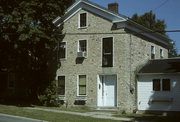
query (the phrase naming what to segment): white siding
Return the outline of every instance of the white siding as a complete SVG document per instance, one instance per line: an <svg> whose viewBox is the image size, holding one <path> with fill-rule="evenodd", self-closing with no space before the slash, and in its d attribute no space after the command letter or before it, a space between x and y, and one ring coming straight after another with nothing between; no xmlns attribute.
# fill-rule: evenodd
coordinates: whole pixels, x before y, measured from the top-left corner
<svg viewBox="0 0 180 122"><path fill-rule="evenodd" d="M180 111L180 75L150 75L146 76L142 75L143 76L139 76L138 83L138 100L137 107L138 105L138 110L151 110L168 111ZM165 79L167 78L171 80L171 90L169 91L153 91L153 88L152 79ZM151 99L155 98L162 99L167 99L171 101L169 102L151 102Z"/></svg>

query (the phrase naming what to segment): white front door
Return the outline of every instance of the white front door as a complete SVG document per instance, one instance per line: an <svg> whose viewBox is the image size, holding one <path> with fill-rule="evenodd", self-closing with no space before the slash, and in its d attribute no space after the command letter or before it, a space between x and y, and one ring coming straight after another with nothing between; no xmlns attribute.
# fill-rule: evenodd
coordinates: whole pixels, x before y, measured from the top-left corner
<svg viewBox="0 0 180 122"><path fill-rule="evenodd" d="M117 85L116 75L100 75L98 79L98 106L103 107L112 107L116 106L117 96L116 92L117 93L116 87L117 87L116 83Z"/></svg>

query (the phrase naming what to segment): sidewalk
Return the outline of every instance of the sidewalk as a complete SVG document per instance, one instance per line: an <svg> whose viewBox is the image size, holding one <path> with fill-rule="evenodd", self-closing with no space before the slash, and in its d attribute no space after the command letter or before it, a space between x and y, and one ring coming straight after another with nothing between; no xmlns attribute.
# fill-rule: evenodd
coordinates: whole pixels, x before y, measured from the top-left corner
<svg viewBox="0 0 180 122"><path fill-rule="evenodd" d="M81 116L85 116L95 118L108 119L115 120L128 121L132 121L132 119L130 118L117 117L113 117L113 114L110 112L88 112L84 113L76 112L64 111L58 110L48 109L38 108L26 107L26 109L37 110L45 111L50 112L60 113L67 114L76 115Z"/></svg>

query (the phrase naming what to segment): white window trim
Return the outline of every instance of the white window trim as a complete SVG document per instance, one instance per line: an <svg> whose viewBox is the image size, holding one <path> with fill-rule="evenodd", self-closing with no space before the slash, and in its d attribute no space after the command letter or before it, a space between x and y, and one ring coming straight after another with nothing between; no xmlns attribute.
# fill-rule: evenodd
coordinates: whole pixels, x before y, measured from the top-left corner
<svg viewBox="0 0 180 122"><path fill-rule="evenodd" d="M100 67L107 68L111 68L115 66L115 62L114 59L115 61L115 56L114 49L115 51L114 45L115 47L114 43L116 43L114 41L114 36L104 36L106 37L102 37L101 40L101 62ZM112 67L103 67L102 63L103 63L102 59L103 61L103 53L102 55L103 51L103 39L105 38L109 38L112 37L113 39L112 38L113 44L113 62Z"/></svg>
<svg viewBox="0 0 180 122"><path fill-rule="evenodd" d="M57 78L56 86L58 86L58 77L61 76L59 77L64 76L65 78L65 91L64 95L59 95L58 93L58 96L63 97L67 96L66 95L66 76L64 75L58 75Z"/></svg>
<svg viewBox="0 0 180 122"><path fill-rule="evenodd" d="M171 79L169 78L154 78L155 79L160 79L160 91L154 91L153 88L153 79L152 80L152 92L171 92L172 88L171 87L172 86ZM170 80L170 90L168 91L164 91L163 88L163 83L162 85L163 79L169 79Z"/></svg>
<svg viewBox="0 0 180 122"><path fill-rule="evenodd" d="M87 85L88 79L87 81L88 77L88 76L84 74L81 74L77 75L77 96L80 97L86 97L87 95ZM80 75L85 75L86 77L86 95L79 95L79 76L82 76Z"/></svg>
<svg viewBox="0 0 180 122"><path fill-rule="evenodd" d="M78 16L78 28L81 29L86 29L88 26L88 13L86 12L80 12ZM86 13L86 26L82 27L80 27L80 15Z"/></svg>
<svg viewBox="0 0 180 122"><path fill-rule="evenodd" d="M59 46L61 42L62 44L64 42L66 46L65 53L65 58L60 58L60 62L62 60L66 60L67 58L67 41L61 41L60 43L59 41Z"/></svg>
<svg viewBox="0 0 180 122"><path fill-rule="evenodd" d="M80 39L79 41L78 39L77 52L80 52L79 47L80 46L79 42L83 40L86 40L86 54L85 58L89 57L88 56L88 40L86 39Z"/></svg>

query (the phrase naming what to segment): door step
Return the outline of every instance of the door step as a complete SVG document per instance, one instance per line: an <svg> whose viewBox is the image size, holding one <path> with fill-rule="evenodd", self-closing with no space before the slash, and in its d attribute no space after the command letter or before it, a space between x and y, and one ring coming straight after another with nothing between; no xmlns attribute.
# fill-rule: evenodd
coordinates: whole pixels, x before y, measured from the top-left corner
<svg viewBox="0 0 180 122"><path fill-rule="evenodd" d="M116 107L99 107L95 110L101 111L114 112L118 111L118 108Z"/></svg>

